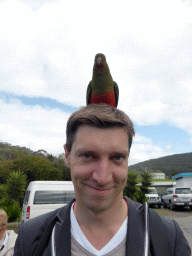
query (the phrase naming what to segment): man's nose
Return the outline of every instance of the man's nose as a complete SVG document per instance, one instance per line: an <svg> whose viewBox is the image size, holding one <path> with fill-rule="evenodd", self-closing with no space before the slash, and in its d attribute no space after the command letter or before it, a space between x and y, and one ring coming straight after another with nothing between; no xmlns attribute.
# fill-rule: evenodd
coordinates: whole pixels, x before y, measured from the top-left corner
<svg viewBox="0 0 192 256"><path fill-rule="evenodd" d="M92 178L100 185L105 185L111 182L112 178L112 167L110 161L107 159L102 159L100 160L99 160L96 166L94 172L93 170Z"/></svg>

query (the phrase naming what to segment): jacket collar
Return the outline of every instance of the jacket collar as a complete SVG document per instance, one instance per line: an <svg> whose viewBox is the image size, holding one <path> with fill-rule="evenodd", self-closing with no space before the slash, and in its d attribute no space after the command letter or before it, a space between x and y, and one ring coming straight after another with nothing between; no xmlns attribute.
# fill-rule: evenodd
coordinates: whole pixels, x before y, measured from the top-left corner
<svg viewBox="0 0 192 256"><path fill-rule="evenodd" d="M126 251L126 256L131 255L131 256L146 255L144 254L145 246L145 240L146 242L145 235L146 228L145 224L146 222L145 215L146 217L145 210L145 206L135 202L126 197L125 198L128 203L128 219L127 232Z"/></svg>
<svg viewBox="0 0 192 256"><path fill-rule="evenodd" d="M145 209L144 206L134 202L125 196L124 198L128 203L128 226L127 233L126 252L126 256L130 255L133 256L144 255L144 249L145 233L144 235L145 228L144 213ZM65 208L61 208L60 212L58 212L57 216L58 220L55 226L55 255L59 256L63 256L63 252L65 252L65 255L71 255L71 230L70 213L71 207L75 199L69 203Z"/></svg>
<svg viewBox="0 0 192 256"><path fill-rule="evenodd" d="M64 208L62 208L60 212L57 215L57 217L59 221L56 222L55 229L55 255L59 256L63 256L65 251L65 255L71 255L71 228L70 213L71 207L75 199L74 199Z"/></svg>

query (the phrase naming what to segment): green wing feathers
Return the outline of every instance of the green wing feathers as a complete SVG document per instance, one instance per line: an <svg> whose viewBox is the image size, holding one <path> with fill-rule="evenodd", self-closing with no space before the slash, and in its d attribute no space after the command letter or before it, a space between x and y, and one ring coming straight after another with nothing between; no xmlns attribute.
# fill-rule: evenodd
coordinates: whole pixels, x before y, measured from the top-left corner
<svg viewBox="0 0 192 256"><path fill-rule="evenodd" d="M117 83L114 81L113 85L115 94L116 106L117 108L119 96L119 89Z"/></svg>
<svg viewBox="0 0 192 256"><path fill-rule="evenodd" d="M90 102L91 95L92 91L92 81L90 81L88 87L87 86L86 100L86 101L87 106Z"/></svg>

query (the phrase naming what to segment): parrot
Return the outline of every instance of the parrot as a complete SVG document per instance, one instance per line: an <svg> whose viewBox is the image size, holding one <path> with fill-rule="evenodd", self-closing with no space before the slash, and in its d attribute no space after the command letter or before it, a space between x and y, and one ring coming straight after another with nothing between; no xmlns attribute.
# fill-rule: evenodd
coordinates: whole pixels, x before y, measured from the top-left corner
<svg viewBox="0 0 192 256"><path fill-rule="evenodd" d="M92 79L89 83L87 88L86 99L86 104L93 104L93 103L97 104L101 103L105 103L114 107L117 107L118 103L119 93L119 89L117 84L113 79L110 72L106 59L105 55L101 53L97 53L99 54L96 54L94 62Z"/></svg>

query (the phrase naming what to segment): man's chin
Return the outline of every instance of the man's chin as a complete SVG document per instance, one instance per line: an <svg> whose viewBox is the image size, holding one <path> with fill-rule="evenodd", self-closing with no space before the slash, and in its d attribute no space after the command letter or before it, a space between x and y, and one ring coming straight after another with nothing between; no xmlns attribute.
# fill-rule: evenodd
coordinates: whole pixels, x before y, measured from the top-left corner
<svg viewBox="0 0 192 256"><path fill-rule="evenodd" d="M99 213L103 212L107 210L111 207L112 207L113 204L108 201L110 200L103 200L99 199L101 200L92 200L92 202L86 202L86 206L87 208L95 213Z"/></svg>

